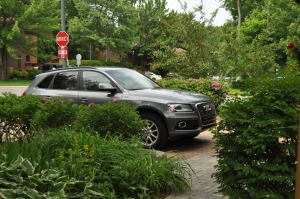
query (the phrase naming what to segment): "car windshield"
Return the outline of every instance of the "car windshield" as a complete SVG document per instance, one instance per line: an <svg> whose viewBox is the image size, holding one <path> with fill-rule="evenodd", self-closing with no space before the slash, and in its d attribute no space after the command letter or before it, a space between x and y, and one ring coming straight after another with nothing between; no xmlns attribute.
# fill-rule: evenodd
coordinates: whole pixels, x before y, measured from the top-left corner
<svg viewBox="0 0 300 199"><path fill-rule="evenodd" d="M121 69L123 70L118 69L120 70L112 70L106 71L108 74L127 90L136 90L147 89L160 88L160 86L148 78L138 72L131 70Z"/></svg>

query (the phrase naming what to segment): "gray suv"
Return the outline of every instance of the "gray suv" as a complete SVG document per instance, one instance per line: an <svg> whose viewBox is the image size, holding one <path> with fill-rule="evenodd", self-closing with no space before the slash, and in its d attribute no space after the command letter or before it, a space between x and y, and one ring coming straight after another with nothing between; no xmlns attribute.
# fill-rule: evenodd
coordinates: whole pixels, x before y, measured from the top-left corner
<svg viewBox="0 0 300 199"><path fill-rule="evenodd" d="M179 90L169 89L162 87L147 77L133 70L125 68L107 67L81 67L79 68L68 68L51 71L38 75L32 83L27 89L24 94L42 95L48 98L63 97L73 99L75 103L87 105L91 103L96 103L100 104L117 99L121 101L127 102L136 107L142 118L148 122L148 126L143 129L145 136L143 136L142 143L145 148L151 148L160 149L166 144L169 138L182 137L187 137L192 138L198 135L202 131L216 124L216 114L214 106L210 98L201 94Z"/></svg>

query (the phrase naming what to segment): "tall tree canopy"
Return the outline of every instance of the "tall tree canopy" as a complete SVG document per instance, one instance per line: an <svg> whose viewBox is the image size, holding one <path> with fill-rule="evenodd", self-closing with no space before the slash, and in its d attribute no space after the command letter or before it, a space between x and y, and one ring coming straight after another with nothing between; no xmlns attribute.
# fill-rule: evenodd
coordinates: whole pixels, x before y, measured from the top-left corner
<svg viewBox="0 0 300 199"><path fill-rule="evenodd" d="M24 35L32 35L36 36L42 40L47 41L52 40L53 42L53 37L50 33L55 30L58 30L59 26L59 22L57 6L59 1L57 0L1 0L0 3L0 71L0 79L4 80L6 75L7 61L7 56L9 52L12 57L17 58L15 54L17 49L25 52L37 55L36 49L32 48L32 50L28 51L29 48L38 44L32 42ZM43 50L39 52L43 55Z"/></svg>
<svg viewBox="0 0 300 199"><path fill-rule="evenodd" d="M72 9L69 11L68 26L68 31L72 39L74 44L80 47L80 51L87 52L91 47L97 51L109 48L120 54L130 51L133 46L137 29L136 24L137 18L137 14L135 6L138 0L116 0L112 1L100 0L74 0L71 5Z"/></svg>

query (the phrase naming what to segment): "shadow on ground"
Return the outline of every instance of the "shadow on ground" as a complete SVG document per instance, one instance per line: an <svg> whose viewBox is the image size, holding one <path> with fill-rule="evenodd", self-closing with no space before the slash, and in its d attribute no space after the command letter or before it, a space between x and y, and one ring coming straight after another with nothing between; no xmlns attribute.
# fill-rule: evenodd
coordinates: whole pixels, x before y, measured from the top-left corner
<svg viewBox="0 0 300 199"><path fill-rule="evenodd" d="M169 141L167 145L162 151L165 152L169 153L171 155L178 155L183 156L182 159L187 159L192 157L196 155L212 155L214 154L213 145L214 147L214 142L212 139L212 135L209 131L205 131L193 139L185 139L183 138Z"/></svg>

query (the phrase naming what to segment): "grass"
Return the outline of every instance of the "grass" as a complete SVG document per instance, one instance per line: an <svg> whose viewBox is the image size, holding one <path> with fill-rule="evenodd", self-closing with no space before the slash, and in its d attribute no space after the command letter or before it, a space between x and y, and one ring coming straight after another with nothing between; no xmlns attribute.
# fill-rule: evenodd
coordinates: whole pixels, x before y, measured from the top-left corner
<svg viewBox="0 0 300 199"><path fill-rule="evenodd" d="M0 81L0 86L29 86L32 81L33 80L4 80Z"/></svg>

